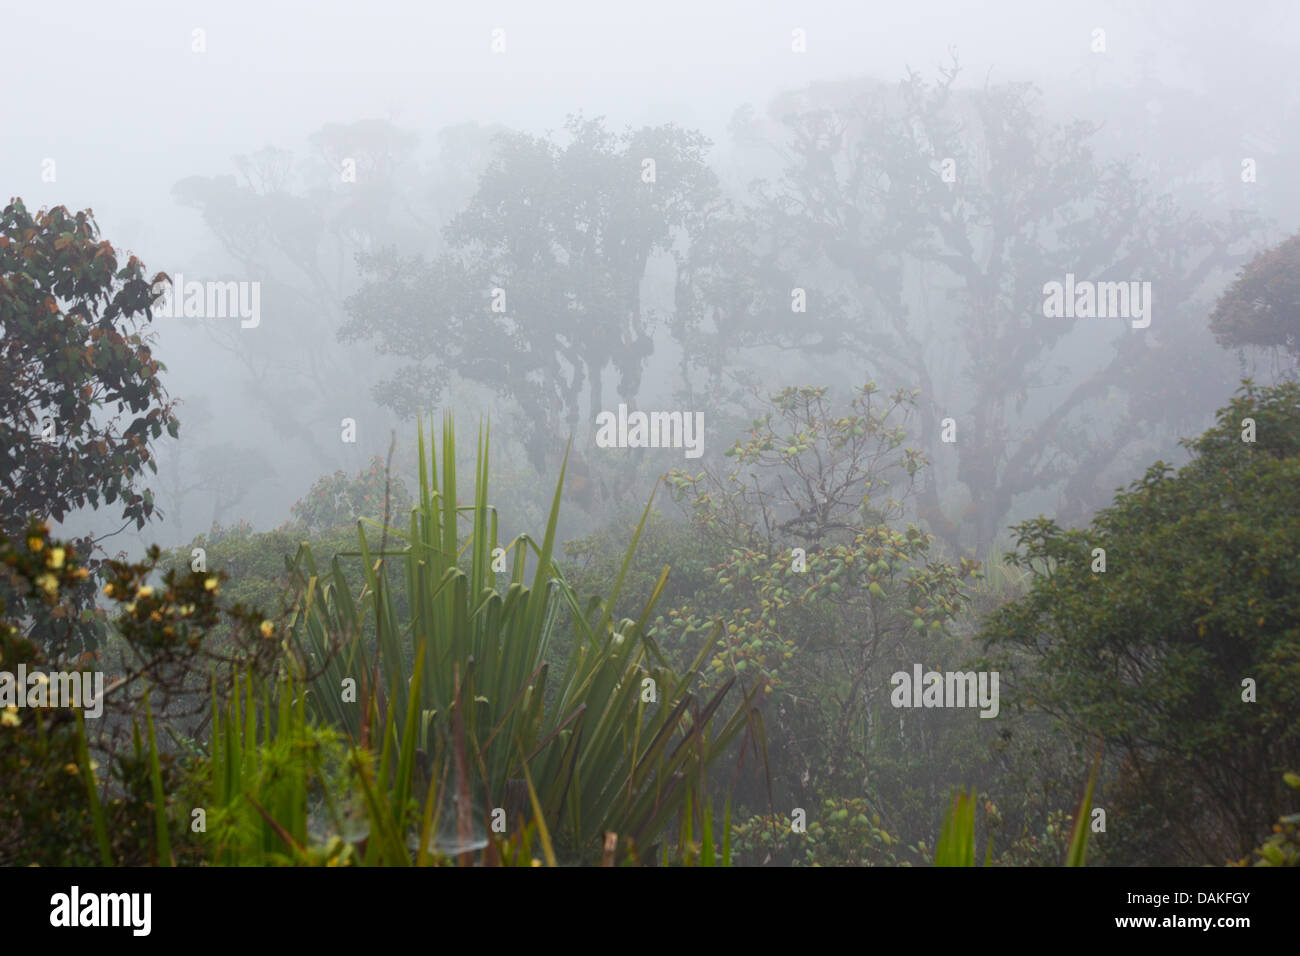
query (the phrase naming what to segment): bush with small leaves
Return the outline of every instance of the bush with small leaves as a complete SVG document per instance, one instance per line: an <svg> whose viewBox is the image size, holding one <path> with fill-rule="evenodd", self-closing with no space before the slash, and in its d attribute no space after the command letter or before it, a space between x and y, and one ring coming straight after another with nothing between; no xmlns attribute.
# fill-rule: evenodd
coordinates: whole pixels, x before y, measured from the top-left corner
<svg viewBox="0 0 1300 956"><path fill-rule="evenodd" d="M862 798L829 798L806 821L806 832L795 832L789 815L756 815L736 825L733 830L733 851L738 865L813 866L905 866L910 862L898 858L897 851L903 846L899 838L882 826L879 815Z"/></svg>

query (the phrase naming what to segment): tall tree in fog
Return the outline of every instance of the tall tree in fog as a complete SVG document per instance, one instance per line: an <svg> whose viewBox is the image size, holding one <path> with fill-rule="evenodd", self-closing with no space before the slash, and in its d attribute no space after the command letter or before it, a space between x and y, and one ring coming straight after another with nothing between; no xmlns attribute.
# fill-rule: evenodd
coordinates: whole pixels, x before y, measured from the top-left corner
<svg viewBox="0 0 1300 956"><path fill-rule="evenodd" d="M716 378L745 346L766 345L854 357L884 383L918 387L928 410L920 437L936 463L955 455L955 477L970 497L957 521L945 513L933 478L920 495L920 513L954 546L990 547L1018 495L1060 489L1063 514L1080 516L1099 502L1107 468L1138 440L1198 422L1231 390L1230 376L1209 343L1204 304L1196 299L1208 277L1240 260L1233 248L1253 227L1247 215L1209 222L1157 195L1122 162L1101 162L1087 144L1095 128L1085 123L1051 124L1043 118L1031 85L1011 84L958 93L955 64L933 85L913 74L896 88L820 87L773 104L787 166L776 183L758 183L744 216L715 221L679 277L678 330L696 361ZM1128 319L1045 318L1044 284L1069 274L1096 282L1151 281L1155 313L1150 328L1134 329ZM1083 355L1062 355L1062 345L1080 322L1094 329ZM956 444L940 445L940 421L955 420Z"/></svg>
<svg viewBox="0 0 1300 956"><path fill-rule="evenodd" d="M155 514L154 492L142 484L146 467L156 473L154 444L163 434L178 435L174 407L158 377L165 368L153 355L150 308L154 295L143 264L132 255L119 267L118 252L104 239L90 210L73 213L61 206L31 214L19 198L0 211L0 536L25 541L30 520L61 522L82 508L113 509L121 527L72 542L88 569L98 573L103 563L92 555L102 540L133 524L139 531ZM39 602L7 574L0 581L0 603L47 645L72 646L78 638L93 650L104 626L94 618L95 588L91 581L63 594L63 605L55 605L59 585L52 574ZM57 572L66 556L53 550L45 560ZM44 536L36 533L27 547L37 552Z"/></svg>
<svg viewBox="0 0 1300 956"><path fill-rule="evenodd" d="M337 464L326 447L325 421L336 427L338 386L352 371L348 356L336 347L333 333L339 321L339 304L349 290L349 271L358 245L392 239L397 173L410 159L416 138L384 123L357 123L349 127L327 126L312 137L317 154L315 163L303 163L289 151L271 147L236 159L239 176L192 177L175 184L174 194L183 202L201 209L205 223L232 260L241 279L259 282L268 319L253 331L226 326L212 329L217 341L242 366L244 394L256 401L279 441L301 444L324 468Z"/></svg>
<svg viewBox="0 0 1300 956"><path fill-rule="evenodd" d="M708 143L700 134L669 125L617 133L606 130L601 119L569 118L566 143L523 133L502 134L495 159L482 177L472 201L444 230L448 251L432 260L388 250L362 258L371 281L347 302L351 318L340 333L344 340L371 340L380 352L401 357L407 364L374 390L379 401L407 415L436 404L453 375L481 384L515 401L525 418L528 454L538 466L552 459L578 426L585 400L588 417L600 411L610 397L606 386L613 380L619 399L631 402L638 393L645 361L652 352L654 316L642 308L641 286L652 258L699 232L700 219L719 200L716 179L703 160Z"/></svg>
<svg viewBox="0 0 1300 956"><path fill-rule="evenodd" d="M175 184L174 193L183 202L201 210L206 225L233 262L239 278L261 282L265 321L254 330L214 326L211 333L242 369L240 392L254 401L277 439L307 452L322 469L331 471L339 465L335 443L341 414L362 423L377 411L363 385L351 391L341 383L378 379L382 369L371 352L340 345L336 333L344 321L343 300L358 287L356 256L387 246L429 251L439 247L439 229L469 196L464 178L485 162L489 133L474 126L448 128L439 134L440 155L424 167L416 156L417 136L381 119L327 125L309 137L313 153L304 157L272 147L235 159L239 176L192 177Z"/></svg>

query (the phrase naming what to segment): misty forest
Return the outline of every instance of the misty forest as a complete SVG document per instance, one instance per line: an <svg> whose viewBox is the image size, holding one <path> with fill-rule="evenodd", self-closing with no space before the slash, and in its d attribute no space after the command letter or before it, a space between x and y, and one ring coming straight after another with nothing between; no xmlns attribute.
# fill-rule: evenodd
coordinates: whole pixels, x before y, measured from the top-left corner
<svg viewBox="0 0 1300 956"><path fill-rule="evenodd" d="M12 56L0 164L0 856L4 866L1292 866L1300 864L1300 191L1300 97L1293 80L1300 14L1289 2L1253 4L1249 18L1220 3L915 5L725 3L360 6L140 5L138 12L4 3L0 27Z"/></svg>

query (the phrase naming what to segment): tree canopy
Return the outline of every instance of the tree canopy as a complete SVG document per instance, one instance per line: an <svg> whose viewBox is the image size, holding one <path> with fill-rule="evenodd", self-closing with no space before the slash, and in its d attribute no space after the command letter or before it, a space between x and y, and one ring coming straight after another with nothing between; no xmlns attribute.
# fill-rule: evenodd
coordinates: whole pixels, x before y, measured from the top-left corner
<svg viewBox="0 0 1300 956"><path fill-rule="evenodd" d="M64 206L31 214L17 199L0 212L0 533L14 539L25 537L30 521L62 521L77 508L117 506L122 520L141 529L155 512L153 492L139 483L145 468L157 472L151 444L165 430L175 438L179 423L158 375L165 367L153 357L144 329L151 319L154 280L146 280L144 265L133 255L119 269L118 254L100 235L91 210L71 214ZM31 629L57 644L70 640L75 630L92 647L95 641L89 620L94 586L85 582L68 595L74 613L26 601L20 590L0 585L20 619L29 613ZM93 541L77 542L90 555ZM90 559L88 568L98 570L99 561Z"/></svg>
<svg viewBox="0 0 1300 956"><path fill-rule="evenodd" d="M1295 358L1300 358L1300 233L1273 248L1261 252L1245 266L1219 299L1209 322L1216 339L1223 347L1252 347L1283 349Z"/></svg>
<svg viewBox="0 0 1300 956"><path fill-rule="evenodd" d="M1260 825L1283 814L1285 793L1280 774L1300 762L1300 534L1300 385L1291 382L1263 389L1248 381L1208 432L1184 443L1194 458L1179 471L1157 461L1086 528L1066 531L1045 516L1017 525L1018 549L1010 560L1033 575L1029 593L990 616L983 632L988 644L1023 655L1015 699L1054 714L1085 743L1099 737L1120 761L1118 787L1130 809L1123 839L1167 840L1184 862L1217 863L1247 854L1261 838Z"/></svg>
<svg viewBox="0 0 1300 956"><path fill-rule="evenodd" d="M154 294L142 263L132 255L120 269L112 244L101 239L91 210L71 214L63 206L31 215L19 199L0 213L0 485L0 530L16 536L31 515L61 521L74 508L120 502L123 518L141 528L155 510L151 491L135 487L145 466L156 472L148 442L166 430L174 437L179 427L158 375L165 367L154 358L142 329L149 321Z"/></svg>

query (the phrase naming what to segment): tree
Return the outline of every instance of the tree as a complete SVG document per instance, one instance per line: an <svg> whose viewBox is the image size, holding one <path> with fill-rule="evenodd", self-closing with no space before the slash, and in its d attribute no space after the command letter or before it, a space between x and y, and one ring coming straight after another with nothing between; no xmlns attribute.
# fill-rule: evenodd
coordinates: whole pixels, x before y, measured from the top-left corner
<svg viewBox="0 0 1300 956"><path fill-rule="evenodd" d="M453 373L515 400L525 418L526 448L538 467L554 462L564 434L577 429L584 397L590 418L602 410L609 370L617 376L619 398L631 402L639 390L643 365L653 350L653 317L642 308L641 286L653 256L670 253L681 234L693 234L701 211L713 201L717 183L702 157L708 144L702 135L669 125L616 134L605 129L602 120L573 117L567 122L568 144L522 133L501 134L496 160L487 169L470 204L446 227L447 252L431 261L390 251L362 258L373 280L346 303L351 319L339 333L343 341L372 340L379 352L402 357L409 364L374 389L377 399L405 416L437 404Z"/></svg>
<svg viewBox="0 0 1300 956"><path fill-rule="evenodd" d="M306 496L292 507L291 512L301 528L308 536L345 528L354 529L359 518L397 522L409 512L412 503L410 495L401 479L390 475L383 460L376 455L368 469L352 478L340 470L329 476L323 476L314 483Z"/></svg>
<svg viewBox="0 0 1300 956"><path fill-rule="evenodd" d="M315 154L302 158L288 150L269 147L235 159L238 176L188 177L174 184L173 194L182 204L199 209L205 224L234 264L240 278L258 282L270 316L254 330L242 330L237 323L204 323L204 332L238 364L242 393L258 404L261 419L281 445L307 453L316 467L333 468L338 464L336 438L340 415L347 414L363 424L363 431L386 435L387 429L364 429L373 420L374 408L363 394L340 410L338 382L376 374L366 358L339 346L334 336L342 319L340 304L356 287L355 260L357 253L389 242L416 243L433 228L421 220L411 204L397 202L402 193L417 193L415 136L385 121L328 124L310 137ZM214 512L230 502L229 488L209 488L216 499Z"/></svg>
<svg viewBox="0 0 1300 956"><path fill-rule="evenodd" d="M1184 444L1194 458L1178 471L1158 461L1084 529L1067 531L1043 516L1017 525L1018 545L1010 561L1033 574L1029 593L992 614L982 634L987 645L1020 658L1008 697L1055 716L1082 745L1101 736L1118 764L1113 816L1124 823L1115 840L1130 841L1129 856L1171 855L1186 863L1219 863L1248 854L1264 834L1260 823L1282 816L1286 792L1279 775L1300 762L1300 560L1300 383L1261 388L1247 381L1210 430Z"/></svg>
<svg viewBox="0 0 1300 956"><path fill-rule="evenodd" d="M1227 348L1253 347L1286 351L1294 359L1300 358L1300 233L1273 248L1259 253L1245 266L1219 299L1210 319L1210 326L1218 343Z"/></svg>
<svg viewBox="0 0 1300 956"><path fill-rule="evenodd" d="M365 390L340 389L339 382L377 382L385 373L383 358L339 343L337 333L344 320L343 303L360 285L356 257L391 246L432 254L441 248L439 231L466 202L487 159L493 128L468 123L439 130L435 154L426 158L418 153L419 135L381 119L327 124L311 135L305 154L270 146L234 159L235 175L184 178L173 186L174 197L197 211L224 253L226 277L259 282L267 319L252 330L224 321L201 323L201 334L224 355L226 378L239 382L239 396L258 412L241 419L240 436L202 448L167 449L174 459L166 464L177 477L165 489L174 514L185 500L190 521L225 521L231 509L278 470L282 479L293 455L310 472L359 467L387 446L388 416ZM345 416L357 422L357 444L338 442L340 420ZM189 262L185 274L205 268L209 277L220 277L218 262ZM187 502L195 491L212 501L207 515ZM281 450L274 466L255 448L273 443ZM187 404L186 421L196 410ZM176 335L188 324L176 323Z"/></svg>
<svg viewBox="0 0 1300 956"><path fill-rule="evenodd" d="M119 269L118 256L109 242L102 240L90 209L72 215L63 206L31 215L18 199L0 213L0 534L19 539L31 518L60 521L77 508L119 505L122 520L141 529L155 512L152 490L139 486L145 467L156 472L151 443L165 431L175 438L179 425L158 375L165 367L153 357L144 328L150 322L154 280L146 280L143 264L133 256ZM38 613L35 623L55 641L69 637L78 619L46 620ZM72 604L75 610L88 611L91 601L89 584ZM88 554L94 541L73 542Z"/></svg>
<svg viewBox="0 0 1300 956"><path fill-rule="evenodd" d="M931 85L913 73L894 89L860 82L815 87L774 102L772 139L786 165L775 180L754 183L754 199L736 216L714 216L679 275L677 330L693 362L708 372L713 392L732 354L756 347L801 353L824 363L846 357L884 381L907 382L921 389L918 441L936 466L917 496L922 515L955 549L972 546L982 556L1020 496L1057 490L1068 513L1081 517L1100 502L1107 470L1138 440L1157 438L1159 430L1209 417L1204 395L1231 388L1225 365L1196 341L1204 332L1199 312L1189 306L1208 276L1239 261L1232 249L1254 223L1247 215L1209 222L1156 194L1124 163L1104 163L1089 145L1095 126L1049 122L1030 84L1004 84L966 93L956 88L956 64ZM1097 281L1150 281L1158 308L1150 330L1130 330L1128 319L1084 320L1044 317L1043 283L1069 274ZM969 500L940 501L938 481L954 479ZM940 445L941 421L950 416L960 431L955 444ZM1072 336L1080 324L1097 323L1090 342ZM943 511L955 504L966 508L956 521Z"/></svg>
<svg viewBox="0 0 1300 956"><path fill-rule="evenodd" d="M165 430L174 437L179 426L158 375L165 367L155 359L139 329L149 321L148 311L154 297L140 261L133 256L119 271L116 251L101 240L91 210L71 216L63 206L31 216L20 200L6 207L0 219L0 333L0 485L0 529L15 537L31 515L62 521L74 508L121 502L122 518L141 529L154 511L151 491L135 487L145 466L155 470L149 443ZM116 414L109 419L97 414L114 406Z"/></svg>
<svg viewBox="0 0 1300 956"><path fill-rule="evenodd" d="M710 547L726 549L727 557L713 572L713 581L685 604L656 621L653 637L691 657L699 652L699 641L719 629L710 664L715 682L735 677L765 693L779 796L804 800L867 793L882 813L893 812L898 825L916 815L915 778L924 774L933 785L947 770L935 760L935 744L948 748L972 726L965 715L908 714L904 723L889 701L889 676L902 661L956 660L961 652L948 629L964 602L964 581L976 570L973 562L948 564L931 554L932 538L914 525L897 527L925 457L904 445L916 398L907 391L884 395L871 383L855 390L847 408L835 409L827 388L789 388L769 399L767 412L725 453L735 464L729 474L671 472L666 479Z"/></svg>

